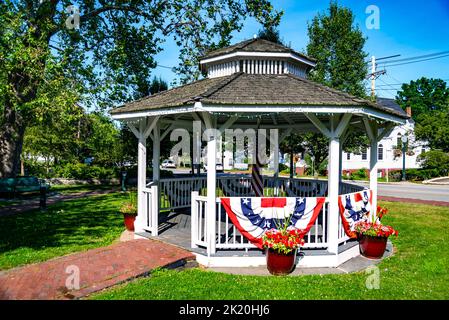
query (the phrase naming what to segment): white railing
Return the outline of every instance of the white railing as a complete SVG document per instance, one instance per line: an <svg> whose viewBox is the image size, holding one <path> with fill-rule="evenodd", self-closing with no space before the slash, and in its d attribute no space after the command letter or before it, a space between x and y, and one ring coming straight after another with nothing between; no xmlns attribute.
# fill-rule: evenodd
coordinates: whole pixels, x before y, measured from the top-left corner
<svg viewBox="0 0 449 320"><path fill-rule="evenodd" d="M193 248L201 246L202 247L208 247L208 237L207 228L208 224L207 205L207 197L198 195L200 194L196 191L193 191L192 194L191 217L191 247Z"/></svg>
<svg viewBox="0 0 449 320"><path fill-rule="evenodd" d="M339 190L339 194L345 194L357 192L361 191L365 189L365 187L357 185L350 183L344 182L340 182Z"/></svg>
<svg viewBox="0 0 449 320"><path fill-rule="evenodd" d="M206 177L187 177L185 178L174 178L164 179L159 182L161 199L160 210L173 210L183 208L189 208L192 202L191 195L193 191L201 192L206 189Z"/></svg>
<svg viewBox="0 0 449 320"><path fill-rule="evenodd" d="M232 222L222 206L220 198L217 198L215 234L215 246L217 250L242 249L256 248L249 242L247 238L243 236ZM208 238L207 221L208 217L207 212L207 198L203 196L199 196L197 192L193 192L192 197L191 221L192 225L192 247L208 247L209 240ZM328 200L326 199L322 209L314 224L304 238L305 242L304 248L327 248L329 236L328 211Z"/></svg>
<svg viewBox="0 0 449 320"><path fill-rule="evenodd" d="M338 222L338 244L346 243L346 242L351 238L347 236L345 231L344 228L340 214L339 213Z"/></svg>
<svg viewBox="0 0 449 320"><path fill-rule="evenodd" d="M159 201L159 196L158 187L157 183L150 183L147 187L143 189L144 197L144 206L147 213L145 219L143 227L144 230L151 232L153 236L158 236L158 215L159 211L158 207Z"/></svg>
<svg viewBox="0 0 449 320"><path fill-rule="evenodd" d="M155 237L158 233L158 212L187 208L192 208L192 246L207 246L208 242L206 204L207 179L204 175L200 177L171 178L149 183L144 190L145 208L147 214L145 220L144 229L151 232ZM263 180L264 184L264 196L308 197L327 196L327 180L300 179L281 177L276 178L264 176ZM216 249L245 249L253 247L232 223L221 206L221 202L217 198L216 219ZM226 196L227 197L254 196L251 186L251 177L247 175L229 175L217 177L217 197ZM306 248L326 248L329 237L328 214L328 203L327 199L320 214L314 225L305 237ZM340 187L340 194L349 193L363 190L364 188L353 184L341 182ZM346 235L339 216L338 235L339 244L345 242L349 239Z"/></svg>

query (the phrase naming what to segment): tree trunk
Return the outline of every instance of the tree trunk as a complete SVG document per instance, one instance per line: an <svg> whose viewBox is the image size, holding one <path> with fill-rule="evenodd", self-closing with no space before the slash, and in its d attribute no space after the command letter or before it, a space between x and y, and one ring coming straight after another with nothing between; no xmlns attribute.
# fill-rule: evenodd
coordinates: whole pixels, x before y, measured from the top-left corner
<svg viewBox="0 0 449 320"><path fill-rule="evenodd" d="M10 104L6 102L3 116L4 120L0 128L0 178L15 177L20 170L20 156L22 152L23 143L25 128L25 124L21 115L14 110Z"/></svg>

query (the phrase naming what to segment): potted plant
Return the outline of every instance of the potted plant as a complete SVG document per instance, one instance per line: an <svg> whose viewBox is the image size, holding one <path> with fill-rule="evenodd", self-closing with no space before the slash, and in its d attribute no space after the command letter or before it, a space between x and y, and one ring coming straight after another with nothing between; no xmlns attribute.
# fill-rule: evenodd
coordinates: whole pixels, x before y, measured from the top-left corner
<svg viewBox="0 0 449 320"><path fill-rule="evenodd" d="M398 231L389 226L381 224L381 219L389 211L385 208L377 207L377 219L373 217L373 221L359 221L355 226L355 231L357 235L359 242L360 251L362 255L368 258L375 259L381 259L386 249L387 242L389 236L393 235L398 236Z"/></svg>
<svg viewBox="0 0 449 320"><path fill-rule="evenodd" d="M137 199L130 192L129 196L129 200L123 203L121 207L120 208L120 212L123 214L125 227L129 231L134 231L134 222L136 218L137 214Z"/></svg>
<svg viewBox="0 0 449 320"><path fill-rule="evenodd" d="M266 250L266 254L267 268L270 273L274 275L285 275L292 272L296 261L297 250L304 244L303 238L304 234L301 230L289 225L289 222L277 229L271 229L266 231L263 236L263 246Z"/></svg>

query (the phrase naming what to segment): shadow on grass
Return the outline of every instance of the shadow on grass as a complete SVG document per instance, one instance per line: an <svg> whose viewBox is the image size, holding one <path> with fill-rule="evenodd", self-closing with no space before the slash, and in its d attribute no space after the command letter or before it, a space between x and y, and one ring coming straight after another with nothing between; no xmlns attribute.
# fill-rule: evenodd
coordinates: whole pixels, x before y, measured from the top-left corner
<svg viewBox="0 0 449 320"><path fill-rule="evenodd" d="M123 230L123 217L117 212L122 201L126 200L126 196L118 193L110 194L60 202L50 206L47 211L34 210L29 212L0 218L0 269L36 261L42 261L49 257L99 246L107 245L117 238Z"/></svg>

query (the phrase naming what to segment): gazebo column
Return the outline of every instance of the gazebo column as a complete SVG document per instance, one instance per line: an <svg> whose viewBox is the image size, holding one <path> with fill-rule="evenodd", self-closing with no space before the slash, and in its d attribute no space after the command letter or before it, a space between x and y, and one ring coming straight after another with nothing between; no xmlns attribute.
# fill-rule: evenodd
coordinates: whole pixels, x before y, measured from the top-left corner
<svg viewBox="0 0 449 320"><path fill-rule="evenodd" d="M372 209L374 209L370 212L371 216L373 214L377 217L377 204L378 184L377 180L378 170L378 143L379 139L378 134L378 126L376 120L369 120L365 118L364 121L366 131L370 141L370 188L372 192Z"/></svg>
<svg viewBox="0 0 449 320"><path fill-rule="evenodd" d="M275 196L279 196L279 179L278 181L279 175L279 141L278 132L273 130L273 135L271 130L270 132L270 144L273 148L273 156L274 176L274 189L275 187L274 194Z"/></svg>
<svg viewBox="0 0 449 320"><path fill-rule="evenodd" d="M146 205L147 204L146 197L144 190L146 187L146 169L147 165L146 160L146 156L147 152L146 143L148 137L154 138L151 134L151 132L156 125L159 118L159 116L152 118L140 118L138 125L138 129L133 122L128 122L127 124L130 129L138 139L138 158L137 181L138 213L134 224L135 232L143 232L147 225L148 209ZM152 210L156 205L156 209L158 212L158 203L154 204L152 200ZM157 227L157 220L156 225Z"/></svg>
<svg viewBox="0 0 449 320"><path fill-rule="evenodd" d="M160 127L158 122L155 122L153 130L153 157L152 161L153 169L153 181L154 183L152 187L151 216L152 225L151 226L151 230L152 236L158 236L158 230L159 204L160 194L159 190L160 172Z"/></svg>
<svg viewBox="0 0 449 320"><path fill-rule="evenodd" d="M308 118L325 136L329 138L329 154L328 159L329 163L328 178L328 199L329 203L328 210L328 251L331 253L338 254L338 234L339 210L338 203L340 175L339 170L339 164L341 155L340 144L340 138L346 129L353 114L345 114L340 118L338 114L331 115L330 120L330 129L313 114L305 114Z"/></svg>
<svg viewBox="0 0 449 320"><path fill-rule="evenodd" d="M137 179L138 213L134 222L135 232L143 232L146 225L145 220L146 220L145 195L143 190L146 186L146 169L147 165L146 160L146 156L147 152L146 147L146 142L147 138L143 134L145 127L145 121L141 120L139 125L138 148L138 158Z"/></svg>
<svg viewBox="0 0 449 320"><path fill-rule="evenodd" d="M338 253L338 216L339 212L338 203L339 188L340 178L339 170L340 148L340 141L338 136L331 136L329 139L329 161L328 184L329 211L328 220L329 225L328 240L329 246L328 251L332 253Z"/></svg>
<svg viewBox="0 0 449 320"><path fill-rule="evenodd" d="M207 216L206 220L207 230L207 244L208 242L207 251L208 255L215 254L216 250L216 169L217 147L217 133L215 120L209 113L204 113L203 117L206 127L205 133L207 140L207 201L206 210Z"/></svg>

